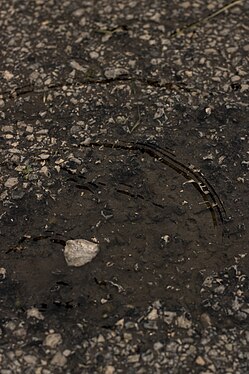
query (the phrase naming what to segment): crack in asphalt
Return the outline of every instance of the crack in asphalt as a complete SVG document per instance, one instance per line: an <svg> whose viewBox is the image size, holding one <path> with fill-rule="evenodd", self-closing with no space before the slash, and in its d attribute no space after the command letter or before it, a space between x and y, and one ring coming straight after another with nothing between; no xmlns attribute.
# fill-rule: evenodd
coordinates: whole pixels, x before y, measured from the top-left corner
<svg viewBox="0 0 249 374"><path fill-rule="evenodd" d="M161 78L152 78L152 77L145 79L137 77L124 76L120 77L108 79L106 78L98 78L88 79L72 83L73 84L63 83L55 84L45 87L39 89L34 87L36 85L28 84L21 87L17 87L11 90L2 92L1 91L0 96L4 99L12 99L29 94L43 94L49 91L60 89L76 89L78 90L83 87L87 85L105 85L113 83L120 84L127 82L137 82L147 86L151 86L155 87L164 88L171 90L178 89L182 89L188 92L192 91L185 83L181 82L171 81L167 81Z"/></svg>

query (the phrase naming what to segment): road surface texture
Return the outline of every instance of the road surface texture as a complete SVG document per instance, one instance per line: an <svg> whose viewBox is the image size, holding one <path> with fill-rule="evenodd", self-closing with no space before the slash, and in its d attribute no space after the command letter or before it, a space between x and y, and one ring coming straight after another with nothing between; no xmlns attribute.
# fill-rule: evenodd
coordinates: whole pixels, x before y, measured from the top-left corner
<svg viewBox="0 0 249 374"><path fill-rule="evenodd" d="M5 0L0 4L1 46L0 77L0 202L0 374L101 373L108 374L127 373L238 373L249 373L249 230L249 145L248 137L249 99L249 5L247 1L199 0L194 1L100 0ZM98 244L100 250L92 261L81 267L68 266L64 256L66 241L84 239Z"/></svg>

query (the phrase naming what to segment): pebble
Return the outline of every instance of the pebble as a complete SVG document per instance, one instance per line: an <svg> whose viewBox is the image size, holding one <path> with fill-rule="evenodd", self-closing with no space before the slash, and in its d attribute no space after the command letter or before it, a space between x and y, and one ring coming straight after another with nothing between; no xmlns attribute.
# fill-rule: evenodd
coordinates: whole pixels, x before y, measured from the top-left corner
<svg viewBox="0 0 249 374"><path fill-rule="evenodd" d="M23 358L26 363L31 365L35 365L37 362L37 357L36 357L33 355L25 355Z"/></svg>
<svg viewBox="0 0 249 374"><path fill-rule="evenodd" d="M115 367L111 365L109 365L105 368L105 372L103 373L108 374L114 374L115 372Z"/></svg>
<svg viewBox="0 0 249 374"><path fill-rule="evenodd" d="M48 347L50 348L54 348L61 344L62 342L62 338L61 334L57 333L52 333L47 335L43 342L43 345Z"/></svg>
<svg viewBox="0 0 249 374"><path fill-rule="evenodd" d="M62 367L67 363L67 359L61 352L57 352L54 356L51 361L51 364L57 366Z"/></svg>
<svg viewBox="0 0 249 374"><path fill-rule="evenodd" d="M6 188L11 188L18 184L18 178L14 177L9 177L11 178L8 178L4 185L5 185Z"/></svg>
<svg viewBox="0 0 249 374"><path fill-rule="evenodd" d="M49 175L49 170L47 166L44 166L40 169L40 173L44 174L47 178L50 174Z"/></svg>
<svg viewBox="0 0 249 374"><path fill-rule="evenodd" d="M154 343L153 347L155 351L158 351L163 348L164 345L160 342L155 342L157 343Z"/></svg>
<svg viewBox="0 0 249 374"><path fill-rule="evenodd" d="M147 315L147 319L152 321L157 319L158 317L158 312L156 308L153 308L149 314Z"/></svg>
<svg viewBox="0 0 249 374"><path fill-rule="evenodd" d="M44 316L42 314L37 308L33 307L27 310L27 318L31 318L31 317L35 318L39 320L44 320Z"/></svg>
<svg viewBox="0 0 249 374"><path fill-rule="evenodd" d="M178 327L186 329L189 329L190 328L192 324L191 320L187 319L184 315L177 317L176 324L177 322Z"/></svg>
<svg viewBox="0 0 249 374"><path fill-rule="evenodd" d="M99 251L99 247L98 244L88 241L84 239L76 239L74 240L68 240L65 247L64 252L65 259L67 263L68 266L72 266L79 267L84 265L89 262L91 262L93 258L95 258Z"/></svg>
<svg viewBox="0 0 249 374"><path fill-rule="evenodd" d="M26 128L26 132L31 133L33 133L33 129L34 130L32 126L28 125Z"/></svg>
<svg viewBox="0 0 249 374"><path fill-rule="evenodd" d="M237 82L241 80L240 76L236 75L232 77L231 80L233 83Z"/></svg>
<svg viewBox="0 0 249 374"><path fill-rule="evenodd" d="M99 56L99 54L95 51L93 51L89 53L90 57L93 59L97 59Z"/></svg>
<svg viewBox="0 0 249 374"><path fill-rule="evenodd" d="M13 332L13 335L21 339L24 339L26 337L27 331L25 328L22 327L18 329Z"/></svg>
<svg viewBox="0 0 249 374"><path fill-rule="evenodd" d="M196 361L195 361L197 365L202 366L204 366L206 363L202 357L200 356L199 355L196 359Z"/></svg>
<svg viewBox="0 0 249 374"><path fill-rule="evenodd" d="M63 351L63 355L66 357L69 357L72 353L72 351L68 349L67 349Z"/></svg>
<svg viewBox="0 0 249 374"><path fill-rule="evenodd" d="M206 313L203 313L200 318L202 324L204 328L206 328L210 326L211 326L212 323L211 322L210 316Z"/></svg>
<svg viewBox="0 0 249 374"><path fill-rule="evenodd" d="M128 71L126 69L122 68L109 68L105 70L104 74L107 79L115 79L128 74Z"/></svg>
<svg viewBox="0 0 249 374"><path fill-rule="evenodd" d="M138 354L134 354L136 355L130 355L127 359L128 362L130 363L134 363L139 362L140 358L140 355Z"/></svg>
<svg viewBox="0 0 249 374"><path fill-rule="evenodd" d="M87 70L77 62L73 60L70 64L73 69L74 67L74 69L79 71L84 72Z"/></svg>
<svg viewBox="0 0 249 374"><path fill-rule="evenodd" d="M39 158L42 160L46 160L51 156L49 154L43 153L39 155Z"/></svg>

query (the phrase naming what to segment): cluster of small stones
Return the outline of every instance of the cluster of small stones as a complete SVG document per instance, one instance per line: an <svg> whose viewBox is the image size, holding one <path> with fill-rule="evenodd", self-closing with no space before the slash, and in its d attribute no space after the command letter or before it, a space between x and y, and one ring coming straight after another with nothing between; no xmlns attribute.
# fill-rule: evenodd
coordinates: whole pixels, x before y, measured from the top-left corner
<svg viewBox="0 0 249 374"><path fill-rule="evenodd" d="M227 92L236 88L242 93L248 91L247 61L242 56L248 52L247 33L246 28L236 28L238 16L241 22L246 15L241 12L247 5L242 2L229 10L229 23L225 17L210 19L208 24L200 22L203 17L223 6L225 1L208 2L196 1L194 5L188 1L183 2L175 1L162 7L160 2L132 1L115 4L108 1L102 1L101 6L95 7L90 5L78 8L76 2L65 1L58 5L51 2L38 2L14 7L6 3L1 12L1 26L8 43L3 43L3 54L7 57L3 65L3 88L9 89L28 84L34 84L38 87L48 87L54 84L63 83L61 76L66 78L65 85L81 79L104 76L102 72L109 68L121 69L125 72L136 76L143 75L145 64L151 75L164 78L166 74L183 82L192 87L200 85L193 96L199 97L200 93L212 90ZM22 21L18 23L18 31L14 38L12 30L12 21L22 10ZM186 28L183 34L175 32L196 20L200 21L197 28ZM116 49L122 47L122 54ZM37 35L32 39L30 34ZM67 16L67 22L62 20ZM11 11L12 17L7 16Z"/></svg>
<svg viewBox="0 0 249 374"><path fill-rule="evenodd" d="M202 297L202 305L208 310L215 314L221 320L226 321L231 324L230 318L238 322L248 321L249 315L249 307L248 278L240 269L237 264L232 266L218 274L214 273L206 277L202 285L201 293Z"/></svg>
<svg viewBox="0 0 249 374"><path fill-rule="evenodd" d="M111 327L96 330L94 326L90 326L92 332L89 332L89 324L84 320L61 328L57 327L53 328L49 326L51 322L46 320L46 316L34 307L27 310L26 315L28 320L17 318L5 321L1 328L1 337L2 345L0 352L1 374L20 373L27 373L48 374L56 372L61 373L70 373L73 367L74 372L89 373L87 372L111 374L125 372L129 373L136 372L141 373L184 372L193 373L193 366L200 373L247 373L249 354L247 348L249 341L249 330L236 327L231 328L228 335L227 330L214 325L212 316L205 312L200 317L198 322L190 315L182 310L170 311L157 300L145 310L139 311L136 318L126 317L119 320Z"/></svg>

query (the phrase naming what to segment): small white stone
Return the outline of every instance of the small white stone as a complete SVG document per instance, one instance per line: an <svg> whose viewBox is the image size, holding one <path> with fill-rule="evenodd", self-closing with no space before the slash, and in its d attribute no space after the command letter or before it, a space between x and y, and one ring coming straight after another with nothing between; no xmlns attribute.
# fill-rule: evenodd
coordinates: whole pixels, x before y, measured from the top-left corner
<svg viewBox="0 0 249 374"><path fill-rule="evenodd" d="M48 335L47 335L43 342L43 345L52 348L54 348L62 343L62 338L61 334L57 333L52 333Z"/></svg>
<svg viewBox="0 0 249 374"><path fill-rule="evenodd" d="M64 252L65 259L68 265L77 267L82 266L89 262L91 262L93 258L97 255L99 251L99 247L98 244L82 239L77 239L73 240L68 240L65 247Z"/></svg>
<svg viewBox="0 0 249 374"><path fill-rule="evenodd" d="M239 82L241 78L239 77L241 76L235 75L231 77L231 81L234 83L238 82L238 80Z"/></svg>
<svg viewBox="0 0 249 374"><path fill-rule="evenodd" d="M80 17L86 12L84 8L80 8L76 10L71 14L76 17Z"/></svg>
<svg viewBox="0 0 249 374"><path fill-rule="evenodd" d="M27 125L26 130L26 132L31 133L33 133L33 127L29 125Z"/></svg>
<svg viewBox="0 0 249 374"><path fill-rule="evenodd" d="M105 368L105 374L114 374L115 370L115 368L113 366L109 365Z"/></svg>
<svg viewBox="0 0 249 374"><path fill-rule="evenodd" d="M49 175L49 171L47 166L43 166L40 170L40 174L41 173L48 177Z"/></svg>
<svg viewBox="0 0 249 374"><path fill-rule="evenodd" d="M76 70L79 71L85 72L87 70L82 66L77 62L78 61L72 60L70 63L71 67Z"/></svg>
<svg viewBox="0 0 249 374"><path fill-rule="evenodd" d="M14 77L13 73L10 72L6 70L6 71L3 72L3 78L8 81L12 79Z"/></svg>
<svg viewBox="0 0 249 374"><path fill-rule="evenodd" d="M193 72L188 70L187 71L186 69L185 74L187 77L192 77L193 76Z"/></svg>
<svg viewBox="0 0 249 374"><path fill-rule="evenodd" d="M84 17L82 17L79 22L79 25L83 27L86 25L86 18Z"/></svg>
<svg viewBox="0 0 249 374"><path fill-rule="evenodd" d="M10 177L10 179L9 177L5 183L5 187L9 188L13 187L18 184L18 178Z"/></svg>
<svg viewBox="0 0 249 374"><path fill-rule="evenodd" d="M170 236L169 235L165 235L160 238L166 243L164 244L168 244L170 240Z"/></svg>
<svg viewBox="0 0 249 374"><path fill-rule="evenodd" d="M91 139L92 138L88 137L82 142L82 144L87 146L91 144Z"/></svg>
<svg viewBox="0 0 249 374"><path fill-rule="evenodd" d="M165 116L164 108L159 107L156 112L154 116L154 120L155 119L161 118L164 114Z"/></svg>
<svg viewBox="0 0 249 374"><path fill-rule="evenodd" d="M157 319L158 317L158 312L156 308L153 308L149 314L147 315L147 319L149 320L153 320L152 321Z"/></svg>
<svg viewBox="0 0 249 374"><path fill-rule="evenodd" d="M66 357L69 357L72 353L72 351L68 349L67 349L63 351L63 355Z"/></svg>
<svg viewBox="0 0 249 374"><path fill-rule="evenodd" d="M191 328L192 324L192 322L186 318L186 317L182 315L183 316L179 316L177 319L177 323L178 327L186 329Z"/></svg>
<svg viewBox="0 0 249 374"><path fill-rule="evenodd" d="M51 359L51 364L57 366L62 367L66 364L67 360L67 359L61 352L57 352L54 356L52 360Z"/></svg>
<svg viewBox="0 0 249 374"><path fill-rule="evenodd" d="M39 155L39 158L43 160L45 160L49 158L51 156L49 154L43 153Z"/></svg>
<svg viewBox="0 0 249 374"><path fill-rule="evenodd" d="M44 320L44 316L42 314L37 308L33 307L27 310L27 318L31 318L31 317L35 318L39 320Z"/></svg>
<svg viewBox="0 0 249 374"><path fill-rule="evenodd" d="M37 358L33 355L26 355L23 357L25 362L30 365L35 365L37 361Z"/></svg>
<svg viewBox="0 0 249 374"><path fill-rule="evenodd" d="M196 361L195 361L197 365L202 366L204 366L206 363L202 357L200 356L199 355L196 359Z"/></svg>
<svg viewBox="0 0 249 374"><path fill-rule="evenodd" d="M91 51L89 54L92 59L97 59L99 56L99 54L95 51Z"/></svg>
<svg viewBox="0 0 249 374"><path fill-rule="evenodd" d="M109 68L105 70L104 74L107 79L114 79L119 77L123 75L127 75L128 73L128 71L126 69L122 68Z"/></svg>

